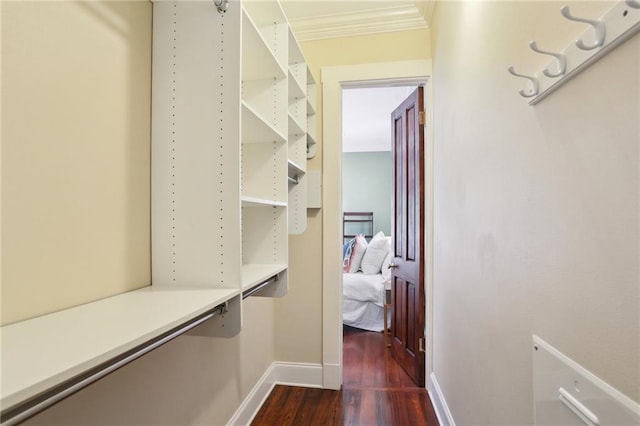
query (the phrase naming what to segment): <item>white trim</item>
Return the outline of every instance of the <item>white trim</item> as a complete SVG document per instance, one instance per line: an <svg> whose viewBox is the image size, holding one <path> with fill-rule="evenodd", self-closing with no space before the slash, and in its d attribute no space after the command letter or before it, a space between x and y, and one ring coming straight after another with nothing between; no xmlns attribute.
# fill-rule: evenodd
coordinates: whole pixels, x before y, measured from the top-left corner
<svg viewBox="0 0 640 426"><path fill-rule="evenodd" d="M317 388L323 388L323 368L321 364L296 363L274 362L275 380L276 384Z"/></svg>
<svg viewBox="0 0 640 426"><path fill-rule="evenodd" d="M243 401L229 421L226 425L249 425L271 392L275 385L275 363L272 363L267 369L263 375L258 381L251 391Z"/></svg>
<svg viewBox="0 0 640 426"><path fill-rule="evenodd" d="M434 407L440 426L455 426L455 423L444 396L440 387L438 383L434 373L431 373L430 377L431 387L429 391L430 398Z"/></svg>
<svg viewBox="0 0 640 426"><path fill-rule="evenodd" d="M331 389L338 390L341 388L342 380L342 365L336 364L324 364L323 373L323 387L326 389Z"/></svg>
<svg viewBox="0 0 640 426"><path fill-rule="evenodd" d="M425 13L433 8L426 4L418 8L414 5L393 6L377 9L295 19L289 22L298 41L306 41L330 38L353 36L384 32L424 29L428 28Z"/></svg>
<svg viewBox="0 0 640 426"><path fill-rule="evenodd" d="M314 388L322 388L323 367L319 364L295 363L273 362L267 369L263 375L240 405L227 424L229 426L249 425L252 421L276 385L284 385Z"/></svg>
<svg viewBox="0 0 640 426"><path fill-rule="evenodd" d="M382 81L386 84L411 82L416 84L428 82L428 90L431 83L432 65L431 60L415 60L382 63L327 67L323 67L321 78L323 90L323 169L322 174L323 198L322 202L323 236L323 301L322 305L323 319L323 365L336 365L339 372L342 368L342 305L341 242L342 233L341 220L341 182L342 178L341 143L342 87L369 82L369 87L373 87ZM427 377L431 373L433 344L427 346L428 354L424 372ZM427 204L432 205L433 192L431 188L432 180L426 177ZM428 296L425 305L427 319L433 310L433 298ZM426 295L432 295L432 273L426 276ZM433 333L433 321L427 320L425 326L429 328L426 333L430 340ZM427 270L433 270L433 256L428 255L425 261ZM428 236L427 247L432 247L433 232ZM326 385L330 382L327 372ZM332 389L337 383L331 381ZM342 381L342 376L335 380ZM425 107L430 110L431 104ZM429 219L432 224L434 218ZM427 215L433 210L429 209Z"/></svg>

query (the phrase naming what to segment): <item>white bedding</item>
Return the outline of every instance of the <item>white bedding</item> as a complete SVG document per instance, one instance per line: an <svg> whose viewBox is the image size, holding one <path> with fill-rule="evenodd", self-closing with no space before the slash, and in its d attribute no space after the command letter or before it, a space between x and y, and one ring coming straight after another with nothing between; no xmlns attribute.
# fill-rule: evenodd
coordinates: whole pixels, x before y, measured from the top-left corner
<svg viewBox="0 0 640 426"><path fill-rule="evenodd" d="M385 288L389 288L390 280L381 274L370 275L366 275L362 273L343 273L343 323L349 326L372 331L382 331L384 327L383 309L385 297Z"/></svg>
<svg viewBox="0 0 640 426"><path fill-rule="evenodd" d="M364 302L371 302L381 307L384 305L384 279L382 274L368 275L361 273L343 273L343 298L350 300Z"/></svg>

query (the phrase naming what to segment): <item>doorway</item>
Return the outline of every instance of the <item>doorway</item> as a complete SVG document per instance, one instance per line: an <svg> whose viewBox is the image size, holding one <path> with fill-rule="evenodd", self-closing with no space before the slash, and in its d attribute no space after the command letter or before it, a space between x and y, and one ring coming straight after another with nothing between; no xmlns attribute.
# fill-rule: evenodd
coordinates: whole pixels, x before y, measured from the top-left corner
<svg viewBox="0 0 640 426"><path fill-rule="evenodd" d="M391 296L392 270L388 265L399 263L401 259L394 259L393 229L398 229L395 218L403 216L395 213L394 207L397 190L406 192L408 188L395 185L394 168L403 163L395 161L397 152L393 135L397 133L392 121L395 110L407 100L416 90L416 85L386 85L368 87L342 88L342 188L343 224L343 291L342 298L344 335L343 360L343 386L349 385L348 378L355 366L350 364L365 356L376 369L383 369L381 377L387 377L383 370L400 368L399 361L408 370L417 385L424 385L424 375L406 364L404 354L395 347L391 350L391 340L387 331L392 325L392 319L408 319L408 315L387 315L393 313ZM379 341L383 352L368 342ZM412 358L421 360L425 357L418 351ZM418 330L424 327L411 326L407 331ZM368 375L380 375L378 371L369 371ZM423 321L423 317L410 319L416 322ZM380 338L376 333L383 333L384 338ZM400 343L396 337L393 342Z"/></svg>
<svg viewBox="0 0 640 426"><path fill-rule="evenodd" d="M335 283L342 283L341 269L342 207L341 191L342 171L341 147L342 143L341 105L343 88L401 85L426 85L425 104L429 107L431 63L427 60L411 61L336 67L326 67L322 69L323 98L323 275L323 387L331 389L339 389L342 383L342 343L343 339L342 324L342 286ZM427 345L425 374L428 380L431 370L432 339L430 331L432 322L431 318L432 246L431 229L425 229L427 237L425 247L427 254L425 258L427 271L426 282L426 327ZM425 178L427 212L427 224L431 225L433 216L429 201L432 197L431 152L431 139L427 134L426 163L429 173Z"/></svg>

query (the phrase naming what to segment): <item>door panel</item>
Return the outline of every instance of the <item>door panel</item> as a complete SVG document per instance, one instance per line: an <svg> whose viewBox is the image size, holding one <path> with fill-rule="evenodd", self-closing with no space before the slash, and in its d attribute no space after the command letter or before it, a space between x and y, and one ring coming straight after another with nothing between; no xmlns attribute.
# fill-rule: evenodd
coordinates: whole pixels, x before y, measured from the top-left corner
<svg viewBox="0 0 640 426"><path fill-rule="evenodd" d="M420 113L423 109L423 88L419 86L392 114L392 124L394 143L394 206L395 218L393 226L394 252L392 275L392 308L391 341L392 355L419 386L424 386L425 353L420 350L420 339L424 338L425 323L424 318L425 303L424 290L424 150L424 125L420 123Z"/></svg>

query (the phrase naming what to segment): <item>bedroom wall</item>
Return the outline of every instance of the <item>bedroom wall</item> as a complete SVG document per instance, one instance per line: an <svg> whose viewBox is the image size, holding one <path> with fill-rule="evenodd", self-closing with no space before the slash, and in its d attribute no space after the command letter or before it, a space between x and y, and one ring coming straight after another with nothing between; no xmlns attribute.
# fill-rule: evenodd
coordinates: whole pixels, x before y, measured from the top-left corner
<svg viewBox="0 0 640 426"><path fill-rule="evenodd" d="M289 271L290 289L286 298L275 300L276 317L276 359L280 361L300 362L318 364L322 362L322 209L309 209L307 213L307 229L303 234L289 236ZM321 68L327 66L349 65L418 59L427 59L431 57L430 34L429 30L415 30L301 42L301 47L317 83L321 83ZM324 143L322 135L322 97L321 84L317 84L317 104L318 154L307 163L308 170L322 171L322 148ZM340 189L324 187L323 193Z"/></svg>
<svg viewBox="0 0 640 426"><path fill-rule="evenodd" d="M391 234L392 172L393 159L391 151L379 152L349 152L343 153L343 176L342 195L344 211L373 211L374 217L373 235L382 230L387 237ZM370 230L353 226L347 232L368 232Z"/></svg>
<svg viewBox="0 0 640 426"><path fill-rule="evenodd" d="M559 14L560 2L437 2L433 31L435 166L435 296L434 372L457 425L533 424L531 335L538 335L635 401L640 401L639 211L640 35L634 37L533 108L517 94L525 84L505 71L510 63L523 73L540 70L548 60L527 49L530 39L551 50L561 50L585 29L583 25L568 22ZM578 16L600 16L612 3L571 2L571 11Z"/></svg>
<svg viewBox="0 0 640 426"><path fill-rule="evenodd" d="M0 2L2 30L2 319L6 323L150 284L150 170L151 3L145 2ZM243 305L243 331L232 339L204 338L188 334L178 338L113 373L24 423L28 424L91 425L152 425L225 424L274 360L274 300L250 297Z"/></svg>

